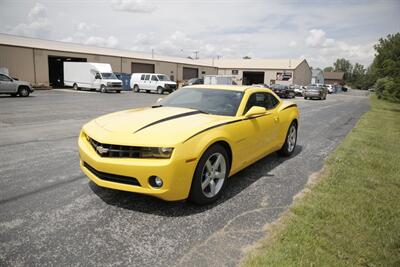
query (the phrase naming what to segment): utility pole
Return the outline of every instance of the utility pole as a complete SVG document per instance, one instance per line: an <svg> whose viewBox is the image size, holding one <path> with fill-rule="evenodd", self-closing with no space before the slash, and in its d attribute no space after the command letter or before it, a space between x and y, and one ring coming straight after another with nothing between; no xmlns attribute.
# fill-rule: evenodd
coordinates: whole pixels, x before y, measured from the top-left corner
<svg viewBox="0 0 400 267"><path fill-rule="evenodd" d="M199 51L194 51L196 61L198 59L198 55Z"/></svg>

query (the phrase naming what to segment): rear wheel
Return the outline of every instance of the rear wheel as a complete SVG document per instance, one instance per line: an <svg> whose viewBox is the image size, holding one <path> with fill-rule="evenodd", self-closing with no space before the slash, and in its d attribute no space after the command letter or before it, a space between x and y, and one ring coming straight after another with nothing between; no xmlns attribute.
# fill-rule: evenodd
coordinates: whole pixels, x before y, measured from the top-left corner
<svg viewBox="0 0 400 267"><path fill-rule="evenodd" d="M284 156L288 156L292 155L295 149L297 141L297 126L296 122L292 122L288 130L286 137L285 142L281 149L278 152L279 155Z"/></svg>
<svg viewBox="0 0 400 267"><path fill-rule="evenodd" d="M18 91L19 96L24 97L28 97L30 93L29 89L28 88L24 86L25 87L20 87Z"/></svg>
<svg viewBox="0 0 400 267"><path fill-rule="evenodd" d="M77 84L75 82L73 85L73 89L75 90L79 90L79 88Z"/></svg>
<svg viewBox="0 0 400 267"><path fill-rule="evenodd" d="M220 197L226 182L229 173L230 165L226 150L221 145L213 145L205 151L197 166L193 178L189 198L190 201L196 204L201 205L209 204L216 201Z"/></svg>
<svg viewBox="0 0 400 267"><path fill-rule="evenodd" d="M105 85L101 85L100 90L102 93L106 93L107 92L106 89Z"/></svg>
<svg viewBox="0 0 400 267"><path fill-rule="evenodd" d="M146 90L146 93L150 93L150 90Z"/></svg>
<svg viewBox="0 0 400 267"><path fill-rule="evenodd" d="M139 92L139 90L140 90L138 85L134 85L133 91L135 92Z"/></svg>
<svg viewBox="0 0 400 267"><path fill-rule="evenodd" d="M116 90L116 93L121 93L121 90Z"/></svg>

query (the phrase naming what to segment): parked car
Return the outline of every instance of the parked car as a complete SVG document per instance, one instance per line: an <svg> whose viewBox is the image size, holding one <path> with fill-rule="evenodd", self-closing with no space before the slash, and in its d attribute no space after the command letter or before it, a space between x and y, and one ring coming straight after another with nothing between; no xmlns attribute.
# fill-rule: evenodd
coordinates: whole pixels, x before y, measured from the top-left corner
<svg viewBox="0 0 400 267"><path fill-rule="evenodd" d="M163 74L140 73L135 73L131 75L130 85L134 92L138 92L144 90L147 92L157 92L158 94L162 94L166 91L168 92L172 92L176 90L177 86L176 82L171 81L167 75Z"/></svg>
<svg viewBox="0 0 400 267"><path fill-rule="evenodd" d="M104 63L76 62L64 62L64 85L73 87L74 90L86 89L99 91L103 93L114 91L120 93L122 89L122 81L117 78L113 72L110 64Z"/></svg>
<svg viewBox="0 0 400 267"><path fill-rule="evenodd" d="M204 84L204 79L202 78L193 78L191 79L190 79L184 82L183 86L187 86L199 84Z"/></svg>
<svg viewBox="0 0 400 267"><path fill-rule="evenodd" d="M289 86L285 85L275 84L271 84L270 87L279 97L284 98L294 98L295 96L295 92L293 88L292 90Z"/></svg>
<svg viewBox="0 0 400 267"><path fill-rule="evenodd" d="M304 88L302 86L298 85L291 85L290 88L294 90L296 96L303 96L303 94Z"/></svg>
<svg viewBox="0 0 400 267"><path fill-rule="evenodd" d="M34 90L30 84L30 83L24 81L20 81L14 78L9 77L9 76L4 74L0 74L0 94L10 94L11 96L15 96L20 95L18 96L26 97L30 95L30 93L34 92Z"/></svg>
<svg viewBox="0 0 400 267"><path fill-rule="evenodd" d="M328 84L324 85L324 86L329 94L336 93L336 89L333 85L329 84Z"/></svg>
<svg viewBox="0 0 400 267"><path fill-rule="evenodd" d="M288 101L281 101L267 88L250 88L246 86L215 86L198 85L187 87L166 97L153 106L134 110L127 110L102 116L84 125L78 139L80 166L83 172L98 186L150 195L169 201L188 199L193 202L201 205L215 202L222 194L228 178L266 155L276 151L283 156L292 156L296 146L299 111L295 103Z"/></svg>
<svg viewBox="0 0 400 267"><path fill-rule="evenodd" d="M325 100L326 99L327 91L323 86L314 85L311 85L307 86L304 92L304 99L310 99L317 98L321 100Z"/></svg>

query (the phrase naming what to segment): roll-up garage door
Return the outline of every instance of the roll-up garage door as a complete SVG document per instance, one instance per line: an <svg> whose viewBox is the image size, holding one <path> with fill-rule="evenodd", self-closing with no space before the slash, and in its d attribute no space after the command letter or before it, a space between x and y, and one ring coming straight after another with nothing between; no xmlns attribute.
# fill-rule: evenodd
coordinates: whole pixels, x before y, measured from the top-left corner
<svg viewBox="0 0 400 267"><path fill-rule="evenodd" d="M131 72L134 73L154 73L155 71L155 66L154 64L138 63L132 63L131 68Z"/></svg>
<svg viewBox="0 0 400 267"><path fill-rule="evenodd" d="M183 67L183 79L186 80L193 78L197 78L198 76L198 70L197 68L193 68Z"/></svg>

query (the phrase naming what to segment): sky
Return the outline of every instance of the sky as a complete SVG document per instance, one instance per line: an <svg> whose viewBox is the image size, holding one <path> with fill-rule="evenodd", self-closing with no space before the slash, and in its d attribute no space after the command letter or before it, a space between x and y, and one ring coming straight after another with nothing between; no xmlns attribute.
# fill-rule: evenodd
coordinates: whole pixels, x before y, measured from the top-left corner
<svg viewBox="0 0 400 267"><path fill-rule="evenodd" d="M0 0L0 32L14 35L136 51L172 56L185 57L194 57L197 50L199 58L240 58L247 56L254 58L305 58L311 66L323 68L332 65L336 58L345 58L350 60L353 64L357 62L367 66L372 62L374 54L374 45L380 38L400 31L400 0L332 0L328 1L318 0L149 0L87 0L53 0L41 1L19 0Z"/></svg>

